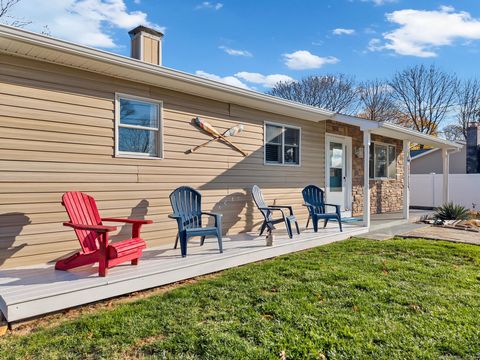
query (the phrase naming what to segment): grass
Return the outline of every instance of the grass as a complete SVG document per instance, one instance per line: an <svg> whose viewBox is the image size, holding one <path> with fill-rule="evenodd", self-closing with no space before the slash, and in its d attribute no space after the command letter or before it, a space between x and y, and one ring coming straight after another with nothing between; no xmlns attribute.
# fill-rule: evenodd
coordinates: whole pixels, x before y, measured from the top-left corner
<svg viewBox="0 0 480 360"><path fill-rule="evenodd" d="M40 327L24 336L12 334L0 339L0 359L140 358L181 359L280 359L282 351L286 359L346 359L465 358L478 359L480 355L480 246L421 240L406 240L374 241L354 239L225 271L215 277L175 288L165 293L130 303L117 305L47 327Z"/></svg>

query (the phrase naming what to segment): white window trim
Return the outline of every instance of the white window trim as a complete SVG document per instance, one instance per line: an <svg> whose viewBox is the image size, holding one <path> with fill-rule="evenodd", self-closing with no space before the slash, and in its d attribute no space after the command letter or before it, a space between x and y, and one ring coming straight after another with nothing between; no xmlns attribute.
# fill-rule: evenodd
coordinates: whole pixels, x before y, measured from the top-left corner
<svg viewBox="0 0 480 360"><path fill-rule="evenodd" d="M372 154L373 154L373 164L374 162L373 169L373 177L370 177L370 180L397 180L397 178L398 170L396 173L395 177L389 177L388 170L389 158L389 154L388 147L390 146L395 148L395 161L397 166L398 166L397 159L397 149L396 145L388 143L377 141L371 141L371 144L373 144L373 148L374 150ZM375 144L382 145L387 147L387 177L375 177L376 162L375 149Z"/></svg>
<svg viewBox="0 0 480 360"><path fill-rule="evenodd" d="M301 127L295 126L288 124L272 122L268 121L264 121L264 139L263 143L264 151L264 165L273 166L280 166L297 167L301 167L301 159L302 151L301 147L302 141L302 131ZM299 164L291 164L289 163L285 164L284 156L285 140L285 131L282 131L282 142L281 146L282 150L282 163L266 162L266 146L267 142L266 135L266 129L267 125L282 127L283 129L288 128L299 130L299 142L298 146L299 152Z"/></svg>
<svg viewBox="0 0 480 360"><path fill-rule="evenodd" d="M124 158L128 158L145 159L156 160L164 158L163 129L163 101L155 99L142 97L123 93L115 93L115 140L114 138L115 146L115 157ZM159 111L159 122L158 129L143 126L122 124L120 127L120 99L128 99L157 104ZM154 131L152 130L157 130L157 156L153 156L147 153L143 154L134 152L119 151L119 127L136 129Z"/></svg>

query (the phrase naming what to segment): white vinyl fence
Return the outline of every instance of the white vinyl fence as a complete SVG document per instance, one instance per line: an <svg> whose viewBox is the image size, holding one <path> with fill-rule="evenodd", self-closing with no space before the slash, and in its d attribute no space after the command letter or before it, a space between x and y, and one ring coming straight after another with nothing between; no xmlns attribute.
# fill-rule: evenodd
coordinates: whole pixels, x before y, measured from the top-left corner
<svg viewBox="0 0 480 360"><path fill-rule="evenodd" d="M443 201L443 174L410 174L410 205L415 206L434 207L442 205ZM449 198L452 203L462 205L471 209L475 207L478 211L480 208L480 174L449 174Z"/></svg>

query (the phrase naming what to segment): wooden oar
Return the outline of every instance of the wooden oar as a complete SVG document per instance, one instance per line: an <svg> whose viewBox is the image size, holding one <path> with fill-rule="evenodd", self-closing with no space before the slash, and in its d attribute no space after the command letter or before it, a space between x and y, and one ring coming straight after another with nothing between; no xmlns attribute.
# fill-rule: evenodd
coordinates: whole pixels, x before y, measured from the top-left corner
<svg viewBox="0 0 480 360"><path fill-rule="evenodd" d="M202 120L198 117L194 119L197 126L198 126L215 137L218 137L231 146L240 152L245 156L247 156L247 153L237 146L231 142L224 136L215 129L212 125L207 122Z"/></svg>
<svg viewBox="0 0 480 360"><path fill-rule="evenodd" d="M242 124L239 124L225 131L222 135L225 137L234 136L239 133L243 132L244 128ZM220 139L221 138L217 136L201 144L196 146L188 151L188 153L192 153L205 146L214 141L216 141Z"/></svg>

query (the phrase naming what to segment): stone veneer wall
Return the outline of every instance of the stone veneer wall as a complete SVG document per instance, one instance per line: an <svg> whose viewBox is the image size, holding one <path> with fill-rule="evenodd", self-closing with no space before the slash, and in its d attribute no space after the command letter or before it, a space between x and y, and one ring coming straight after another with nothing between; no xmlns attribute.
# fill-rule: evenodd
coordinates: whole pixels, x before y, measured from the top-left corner
<svg viewBox="0 0 480 360"><path fill-rule="evenodd" d="M372 134L371 142L377 141L394 145L396 146L397 162L397 179L373 180L369 181L371 197L371 213L373 214L397 211L403 210L403 164L404 160L403 151L403 142L400 140L389 138ZM363 164L364 160L356 155L356 149L360 149L363 155L363 134L358 127L344 124L333 121L326 121L326 133L348 136L352 138L352 151L353 155L352 168L353 175L352 180L352 194L353 198L352 211L352 216L360 216L363 212Z"/></svg>

